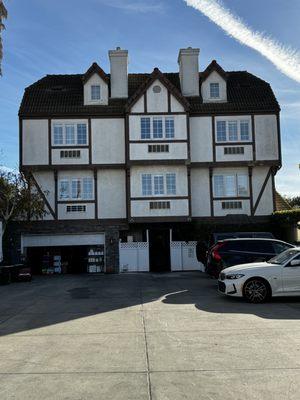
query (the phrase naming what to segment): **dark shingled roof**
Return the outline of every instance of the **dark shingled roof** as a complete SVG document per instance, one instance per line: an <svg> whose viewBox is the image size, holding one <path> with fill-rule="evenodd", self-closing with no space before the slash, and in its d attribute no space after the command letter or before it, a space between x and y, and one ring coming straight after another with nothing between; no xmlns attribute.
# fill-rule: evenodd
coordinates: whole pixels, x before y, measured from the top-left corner
<svg viewBox="0 0 300 400"><path fill-rule="evenodd" d="M125 113L127 99L109 99L109 105L83 106L83 79L86 74L79 74L77 75L48 75L30 86L26 88L19 112L20 116L59 116L63 115L76 116L119 115ZM201 95L198 97L187 97L190 107L190 114L200 114L240 112L250 113L253 112L275 112L279 111L279 105L269 84L264 81L245 71L239 72L226 72L227 76L227 87L228 103L203 103ZM129 98L148 80L151 74L129 74L128 78ZM178 73L163 73L164 77L168 79L178 90L181 94L180 82ZM107 73L107 81L110 82L110 75ZM200 73L200 86L201 88L202 73Z"/></svg>
<svg viewBox="0 0 300 400"><path fill-rule="evenodd" d="M276 211L291 210L292 208L286 199L284 199L276 190L275 195L275 197Z"/></svg>

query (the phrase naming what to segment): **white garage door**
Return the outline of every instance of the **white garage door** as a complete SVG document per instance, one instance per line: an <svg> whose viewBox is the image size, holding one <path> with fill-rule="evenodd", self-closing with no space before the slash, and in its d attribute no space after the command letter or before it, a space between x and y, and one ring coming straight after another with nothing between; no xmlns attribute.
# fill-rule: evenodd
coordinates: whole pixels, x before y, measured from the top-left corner
<svg viewBox="0 0 300 400"><path fill-rule="evenodd" d="M27 247L50 247L54 246L58 247L63 246L75 246L94 245L105 244L105 233L98 233L96 234L83 234L61 235L22 235L21 240L21 244L22 250Z"/></svg>

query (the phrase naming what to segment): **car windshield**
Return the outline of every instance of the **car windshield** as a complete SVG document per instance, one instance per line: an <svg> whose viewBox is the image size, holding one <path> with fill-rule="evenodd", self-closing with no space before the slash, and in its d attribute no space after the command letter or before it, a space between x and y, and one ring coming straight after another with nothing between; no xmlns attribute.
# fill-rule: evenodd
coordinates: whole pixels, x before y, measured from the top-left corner
<svg viewBox="0 0 300 400"><path fill-rule="evenodd" d="M290 259L292 257L299 253L299 250L293 249L289 249L274 257L268 261L267 262L271 264L275 264L282 265L288 262Z"/></svg>

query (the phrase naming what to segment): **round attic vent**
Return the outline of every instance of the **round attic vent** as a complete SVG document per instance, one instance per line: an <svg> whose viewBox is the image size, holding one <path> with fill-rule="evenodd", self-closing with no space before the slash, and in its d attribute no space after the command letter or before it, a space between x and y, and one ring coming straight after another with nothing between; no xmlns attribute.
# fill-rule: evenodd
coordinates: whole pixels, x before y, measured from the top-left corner
<svg viewBox="0 0 300 400"><path fill-rule="evenodd" d="M153 87L153 92L156 93L160 93L161 91L161 87L157 85Z"/></svg>

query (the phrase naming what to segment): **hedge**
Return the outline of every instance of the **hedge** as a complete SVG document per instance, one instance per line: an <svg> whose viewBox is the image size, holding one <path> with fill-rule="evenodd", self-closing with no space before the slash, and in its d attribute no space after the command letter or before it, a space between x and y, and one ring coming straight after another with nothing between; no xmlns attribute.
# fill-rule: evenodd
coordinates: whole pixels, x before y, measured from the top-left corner
<svg viewBox="0 0 300 400"><path fill-rule="evenodd" d="M300 221L300 208L296 209L279 211L274 212L271 218L272 222L285 225L296 224Z"/></svg>

